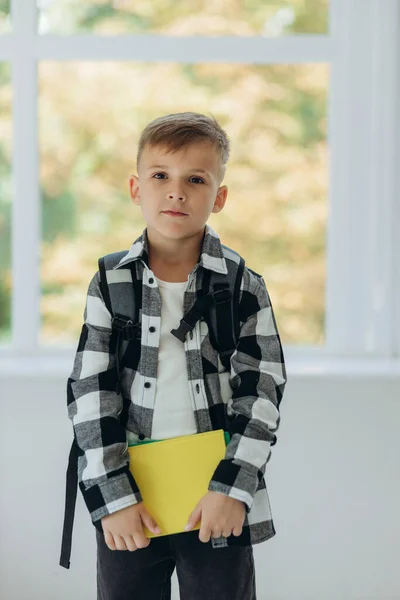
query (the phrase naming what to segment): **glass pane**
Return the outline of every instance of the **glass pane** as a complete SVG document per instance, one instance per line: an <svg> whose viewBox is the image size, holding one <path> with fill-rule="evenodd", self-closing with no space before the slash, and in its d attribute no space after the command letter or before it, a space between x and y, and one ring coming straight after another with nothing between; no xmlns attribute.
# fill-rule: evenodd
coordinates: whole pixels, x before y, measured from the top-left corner
<svg viewBox="0 0 400 600"><path fill-rule="evenodd" d="M12 100L9 64L0 62L0 344L10 343L11 339L11 196L11 151L12 129L11 110Z"/></svg>
<svg viewBox="0 0 400 600"><path fill-rule="evenodd" d="M247 265L264 276L278 319L283 340L292 344L324 344L325 278L325 244L327 205L327 169L326 110L329 70L326 64L284 65L142 63L125 62L44 62L39 65L40 95L39 99L41 178L43 211L42 274L42 341L46 343L75 342L80 330L88 281L97 269L97 258L105 253L128 248L146 226L139 208L131 203L128 184L129 175L136 172L137 144L141 131L152 120L161 115L189 110L215 116L231 138L232 148L224 183L229 191L225 208L218 214L211 214L209 221L227 245L244 255Z"/></svg>
<svg viewBox="0 0 400 600"><path fill-rule="evenodd" d="M0 0L0 34L8 33L11 31L11 27L10 4L10 0Z"/></svg>
<svg viewBox="0 0 400 600"><path fill-rule="evenodd" d="M232 0L193 0L189 2L185 0L106 0L37 0L39 11L39 33L66 34L81 32L88 32L107 35L155 33L174 36L189 36L196 35L219 36L229 35L246 36L278 36L296 33L328 33L328 18L329 0L248 0L244 2L232 2Z"/></svg>

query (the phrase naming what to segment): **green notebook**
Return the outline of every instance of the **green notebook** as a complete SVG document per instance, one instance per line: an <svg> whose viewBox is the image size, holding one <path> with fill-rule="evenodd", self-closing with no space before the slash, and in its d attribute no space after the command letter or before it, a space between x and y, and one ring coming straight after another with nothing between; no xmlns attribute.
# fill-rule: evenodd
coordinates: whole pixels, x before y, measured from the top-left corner
<svg viewBox="0 0 400 600"><path fill-rule="evenodd" d="M156 442L161 441L165 441L163 440L147 440L143 441L135 442L128 444L128 447L134 447L132 446L147 444ZM228 445L230 441L231 437L229 433L230 432L224 431L225 444Z"/></svg>

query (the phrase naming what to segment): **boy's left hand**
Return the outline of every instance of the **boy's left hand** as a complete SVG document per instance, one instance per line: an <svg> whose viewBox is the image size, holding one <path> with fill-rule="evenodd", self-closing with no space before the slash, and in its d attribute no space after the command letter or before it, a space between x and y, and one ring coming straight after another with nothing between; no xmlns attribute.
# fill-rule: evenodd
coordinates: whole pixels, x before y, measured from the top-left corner
<svg viewBox="0 0 400 600"><path fill-rule="evenodd" d="M208 491L200 500L190 515L185 530L187 531L191 529L201 520L201 524L199 536L200 541L207 543L210 539L210 537L217 538L221 536L228 537L232 534L238 536L241 534L246 512L244 502L231 498L221 493L212 491Z"/></svg>

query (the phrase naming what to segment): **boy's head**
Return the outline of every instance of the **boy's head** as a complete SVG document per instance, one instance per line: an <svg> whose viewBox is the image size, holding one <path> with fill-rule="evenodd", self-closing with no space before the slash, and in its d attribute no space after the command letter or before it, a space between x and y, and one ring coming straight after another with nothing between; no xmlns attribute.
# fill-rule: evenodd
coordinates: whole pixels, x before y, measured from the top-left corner
<svg viewBox="0 0 400 600"><path fill-rule="evenodd" d="M215 119L198 113L184 112L159 117L147 125L140 136L137 155L137 168L138 176L130 175L130 191L133 203L141 206L148 228L157 230L161 234L176 238L193 234L203 229L211 212L219 212L224 206L227 194L227 187L220 185L224 177L230 149L229 137ZM182 217L174 217L165 213L169 210L179 211L187 215Z"/></svg>

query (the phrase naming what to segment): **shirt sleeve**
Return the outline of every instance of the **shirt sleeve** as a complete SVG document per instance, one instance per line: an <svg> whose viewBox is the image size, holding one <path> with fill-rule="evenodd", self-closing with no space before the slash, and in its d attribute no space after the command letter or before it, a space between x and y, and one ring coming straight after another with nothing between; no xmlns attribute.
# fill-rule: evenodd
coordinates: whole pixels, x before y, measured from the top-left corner
<svg viewBox="0 0 400 600"><path fill-rule="evenodd" d="M245 271L246 275L240 308L242 326L237 346L231 358L231 368L229 380L232 390L231 440L227 446L224 459L220 461L209 483L208 490L219 492L243 502L248 513L251 508L258 485L264 475L266 464L270 460L271 448L277 441L276 432L279 426L280 418L279 408L287 379L283 351L270 298L263 278L250 275Z"/></svg>
<svg viewBox="0 0 400 600"><path fill-rule="evenodd" d="M88 289L84 314L84 320L74 361L73 369L67 381L67 405L68 417L72 422L75 439L79 449L78 464L78 482L85 502L94 524L102 518L119 510L142 501L138 487L129 468L129 455L125 429L118 418L123 406L123 397L115 393L115 388L117 377L114 336L111 336L111 315L106 306L100 290L99 272L97 271L90 282Z"/></svg>

